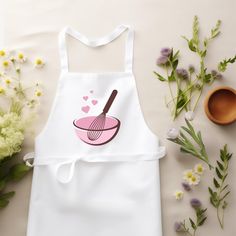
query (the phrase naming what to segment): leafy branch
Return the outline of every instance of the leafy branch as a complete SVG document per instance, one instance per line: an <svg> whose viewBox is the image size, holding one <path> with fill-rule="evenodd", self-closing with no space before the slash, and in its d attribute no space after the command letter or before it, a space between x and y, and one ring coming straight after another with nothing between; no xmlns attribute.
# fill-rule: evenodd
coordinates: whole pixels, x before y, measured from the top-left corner
<svg viewBox="0 0 236 236"><path fill-rule="evenodd" d="M195 111L201 96L204 88L206 84L211 84L217 79L222 77L222 75L216 71L208 72L207 68L205 64L205 60L210 42L218 36L220 33L221 20L218 20L215 26L211 29L210 36L205 38L206 39L201 39L199 35L200 30L198 17L196 15L193 20L192 31L192 38L189 39L185 36L181 36L186 40L188 44L188 48L193 52L197 54L199 58L199 65L196 69L190 65L188 70L178 67L179 63L179 51L174 52L173 48L162 48L160 57L157 60L157 65L165 69L166 76L162 75L154 70L155 77L162 82L167 82L170 92L171 100L167 102L167 107L171 109L171 114L175 120L183 111Z"/></svg>
<svg viewBox="0 0 236 236"><path fill-rule="evenodd" d="M215 167L215 171L216 177L213 178L214 188L216 189L209 188L211 187L208 188L210 196L210 201L212 205L216 208L217 212L217 218L222 229L223 229L224 225L224 210L225 210L227 206L226 197L231 193L228 189L228 184L225 183L228 173L229 160L231 159L233 153L229 153L227 149L227 145L225 145L220 151L220 159L221 160L217 161L217 166Z"/></svg>
<svg viewBox="0 0 236 236"><path fill-rule="evenodd" d="M170 137L169 136L168 140L177 144L180 146L180 150L181 152L189 154L197 158L206 163L209 167L211 169L213 168L209 161L209 159L204 143L202 139L202 136L200 131L195 131L194 127L191 124L187 119L185 119L186 125L187 126L181 126L181 131L180 131L178 136L174 138Z"/></svg>
<svg viewBox="0 0 236 236"><path fill-rule="evenodd" d="M222 72L226 71L228 64L232 64L235 63L236 59L236 55L232 58L225 59L218 64L218 70Z"/></svg>
<svg viewBox="0 0 236 236"><path fill-rule="evenodd" d="M205 38L203 42L201 40L199 36L199 32L200 30L199 25L199 21L197 16L195 16L193 21L193 25L192 28L193 34L191 39L186 38L188 37L183 36L183 38L187 41L189 49L193 52L197 54L199 58L199 72L196 76L198 80L199 86L199 93L194 105L193 110L193 112L196 108L203 91L205 84L213 83L215 78L212 74L208 72L206 67L205 64L205 59L207 55L208 47L210 42L214 39L220 34L220 30L221 22L222 21L218 20L215 26L211 29L211 33L210 36Z"/></svg>
<svg viewBox="0 0 236 236"><path fill-rule="evenodd" d="M195 219L190 218L188 219L190 227L186 224L187 220L184 220L180 222L176 222L175 225L175 231L178 232L182 232L187 234L190 236L195 236L198 228L204 224L207 218L206 214L207 208L203 209L200 201L196 199L192 199L191 202L191 204L195 211ZM195 203L197 203L196 207L195 204Z"/></svg>
<svg viewBox="0 0 236 236"><path fill-rule="evenodd" d="M14 191L8 192L4 192L4 191L6 187L9 182L13 182L21 180L31 169L31 168L22 163L15 164L10 167L7 167L9 161L6 161L4 160L0 162L0 209L6 207L9 203L10 200L9 199L13 197L15 194L15 192Z"/></svg>

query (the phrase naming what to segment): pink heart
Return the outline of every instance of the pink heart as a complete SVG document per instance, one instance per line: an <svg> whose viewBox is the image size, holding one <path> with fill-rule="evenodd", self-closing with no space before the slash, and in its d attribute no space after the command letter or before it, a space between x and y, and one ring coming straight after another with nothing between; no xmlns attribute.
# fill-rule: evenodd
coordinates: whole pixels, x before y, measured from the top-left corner
<svg viewBox="0 0 236 236"><path fill-rule="evenodd" d="M90 89L90 93L93 93L95 91L91 90Z"/></svg>
<svg viewBox="0 0 236 236"><path fill-rule="evenodd" d="M81 109L83 112L88 113L90 109L90 107L88 106L83 106Z"/></svg>
<svg viewBox="0 0 236 236"><path fill-rule="evenodd" d="M83 96L83 98L86 102L88 100L88 96Z"/></svg>
<svg viewBox="0 0 236 236"><path fill-rule="evenodd" d="M95 105L99 102L96 100L92 100L92 104Z"/></svg>

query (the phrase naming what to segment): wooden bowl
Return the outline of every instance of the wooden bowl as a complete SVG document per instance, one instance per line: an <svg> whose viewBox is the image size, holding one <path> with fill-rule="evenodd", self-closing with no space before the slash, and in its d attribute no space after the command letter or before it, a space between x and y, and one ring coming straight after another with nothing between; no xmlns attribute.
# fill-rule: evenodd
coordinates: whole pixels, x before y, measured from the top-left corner
<svg viewBox="0 0 236 236"><path fill-rule="evenodd" d="M232 123L236 121L236 90L230 87L221 86L210 91L205 100L205 102L204 106L206 114L210 120L217 124L222 125L227 125Z"/></svg>

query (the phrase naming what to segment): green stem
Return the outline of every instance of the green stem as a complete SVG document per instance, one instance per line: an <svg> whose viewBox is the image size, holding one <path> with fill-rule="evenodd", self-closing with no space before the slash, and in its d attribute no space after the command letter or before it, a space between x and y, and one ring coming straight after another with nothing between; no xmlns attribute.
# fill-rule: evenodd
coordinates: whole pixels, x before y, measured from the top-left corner
<svg viewBox="0 0 236 236"><path fill-rule="evenodd" d="M217 208L217 218L221 228L223 229L224 226L223 221L224 212L223 210L222 217L221 219L220 214L220 204Z"/></svg>
<svg viewBox="0 0 236 236"><path fill-rule="evenodd" d="M224 224L224 209L222 209L222 216L220 216L221 205L221 201L220 201L217 207L217 218L220 225L223 230ZM222 190L224 183L224 181L221 181L220 186L217 192L217 195L220 200L221 197ZM223 179L225 178L228 167L228 162L224 162L224 168Z"/></svg>
<svg viewBox="0 0 236 236"><path fill-rule="evenodd" d="M189 98L190 100L188 104L189 105L189 109L191 112L191 101L192 93L192 89L191 90L190 88L189 94ZM191 88L192 88L193 85L192 82L192 74L190 73L189 81L188 86Z"/></svg>
<svg viewBox="0 0 236 236"><path fill-rule="evenodd" d="M183 94L185 94L186 93L194 87L196 83L194 83L198 80L196 78L191 85L192 86L189 86L185 91L184 89ZM177 99L178 96L175 96L174 98L170 100L167 104L168 105L172 102Z"/></svg>
<svg viewBox="0 0 236 236"><path fill-rule="evenodd" d="M179 96L180 88L179 81L178 77L176 77L177 91L177 100L175 105L174 114L174 121L178 115L178 111L177 113L178 108L177 105L178 107Z"/></svg>
<svg viewBox="0 0 236 236"><path fill-rule="evenodd" d="M172 100L174 100L174 97L172 89L170 84L169 77L168 68L169 67L165 66L167 78L169 90L171 95Z"/></svg>
<svg viewBox="0 0 236 236"><path fill-rule="evenodd" d="M197 106L203 91L203 86L202 84L201 89L198 96L196 101L193 107L193 112L194 112Z"/></svg>

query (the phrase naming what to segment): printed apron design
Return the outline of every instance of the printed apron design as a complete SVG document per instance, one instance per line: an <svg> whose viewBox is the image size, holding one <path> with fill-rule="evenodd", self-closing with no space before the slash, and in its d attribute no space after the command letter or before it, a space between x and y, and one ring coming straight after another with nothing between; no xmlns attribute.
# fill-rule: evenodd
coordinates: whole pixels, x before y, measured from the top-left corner
<svg viewBox="0 0 236 236"><path fill-rule="evenodd" d="M83 141L88 144L95 145L102 145L107 143L113 139L116 135L118 132L120 127L120 123L119 119L116 118L111 116L107 116L107 114L118 92L117 90L113 90L106 104L103 109L102 113L97 116L98 117L93 116L89 116L74 120L73 123L77 136ZM88 112L90 108L89 106L82 107L82 109L86 114ZM92 104L95 105L97 104L97 100L92 100ZM84 100L88 100L88 96L83 96Z"/></svg>
<svg viewBox="0 0 236 236"><path fill-rule="evenodd" d="M61 64L61 72L56 93L49 117L44 128L35 140L34 167L28 225L27 236L158 236L162 236L161 221L160 187L159 170L159 159L165 155L165 148L159 146L159 141L156 135L151 132L144 119L141 109L132 68L133 56L133 42L134 34L133 29L125 25L120 25L112 32L104 37L96 39L90 39L69 27L62 30L59 35L59 44ZM66 35L71 36L89 47L101 47L111 42L127 30L125 54L125 70L120 72L88 73L71 72L69 69L66 42ZM25 157L28 164L30 154Z"/></svg>

